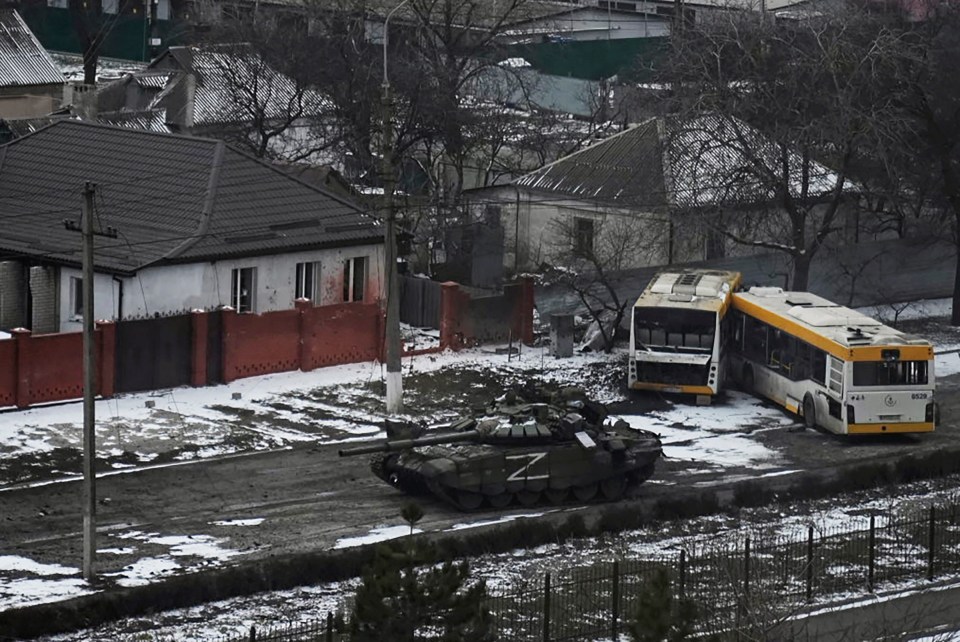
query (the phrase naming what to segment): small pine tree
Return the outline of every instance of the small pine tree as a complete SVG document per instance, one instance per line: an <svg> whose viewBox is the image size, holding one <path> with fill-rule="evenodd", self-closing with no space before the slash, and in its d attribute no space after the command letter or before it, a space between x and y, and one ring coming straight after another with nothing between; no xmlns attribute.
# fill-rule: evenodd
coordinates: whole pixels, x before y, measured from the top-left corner
<svg viewBox="0 0 960 642"><path fill-rule="evenodd" d="M413 546L385 545L378 548L373 562L364 572L355 596L355 606L350 628L351 642L418 642L422 641L451 642L486 642L494 640L492 618L483 603L486 597L486 585L481 581L468 583L469 567L466 562L439 562L436 548L428 543L417 543Z"/></svg>
<svg viewBox="0 0 960 642"><path fill-rule="evenodd" d="M697 615L696 608L693 602L683 599L678 600L674 598L668 574L665 569L657 569L652 578L641 591L631 621L628 626L628 632L634 642L681 642L691 638Z"/></svg>

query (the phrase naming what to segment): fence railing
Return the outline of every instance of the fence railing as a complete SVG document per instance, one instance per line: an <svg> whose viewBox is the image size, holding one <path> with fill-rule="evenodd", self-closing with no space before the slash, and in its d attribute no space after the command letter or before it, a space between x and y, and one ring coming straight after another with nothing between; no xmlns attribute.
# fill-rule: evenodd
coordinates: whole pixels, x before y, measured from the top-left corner
<svg viewBox="0 0 960 642"><path fill-rule="evenodd" d="M576 640L617 639L635 615L640 596L655 572L667 572L673 597L692 601L698 608L697 630L707 634L765 625L796 613L808 605L841 594L873 592L880 587L910 580L934 580L937 576L960 571L960 505L955 498L946 503L896 517L870 517L867 526L836 526L819 532L811 526L799 534L779 538L747 537L738 542L695 550L684 550L666 557L619 560L552 572L505 593L490 596L487 601L500 640L557 642ZM332 615L307 632L281 627L230 639L224 642L248 642L255 639L291 642L348 640L348 635L337 632Z"/></svg>

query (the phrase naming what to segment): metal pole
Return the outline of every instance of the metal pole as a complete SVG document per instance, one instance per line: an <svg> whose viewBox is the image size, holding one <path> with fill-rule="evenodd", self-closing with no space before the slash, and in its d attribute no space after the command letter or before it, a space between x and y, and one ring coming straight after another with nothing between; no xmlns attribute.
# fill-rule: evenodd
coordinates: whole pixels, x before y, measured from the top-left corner
<svg viewBox="0 0 960 642"><path fill-rule="evenodd" d="M874 588L874 577L875 555L875 516L871 515L870 519L869 536L868 561L868 588L869 592L873 592Z"/></svg>
<svg viewBox="0 0 960 642"><path fill-rule="evenodd" d="M95 579L95 558L96 544L95 539L96 519L95 460L95 412L94 403L95 389L94 309L93 230L93 200L96 187L92 182L86 182L83 193L82 234L82 260L83 366L84 386L83 409L83 471L84 483L83 500L83 577L89 582Z"/></svg>
<svg viewBox="0 0 960 642"><path fill-rule="evenodd" d="M392 159L393 149L392 111L388 70L388 56L389 22L394 13L406 4L409 0L404 0L389 12L384 22L383 33L382 134L382 162L385 211L385 249L386 327L385 332L387 373L386 378L386 410L388 414L398 414L403 408L400 348L399 311L399 288L397 268L396 219L393 203L394 180Z"/></svg>
<svg viewBox="0 0 960 642"><path fill-rule="evenodd" d="M544 598L543 603L544 607L543 620L543 642L550 642L550 590L551 578L550 573L546 573L545 577L544 594Z"/></svg>
<svg viewBox="0 0 960 642"><path fill-rule="evenodd" d="M806 600L808 603L812 601L813 569L814 532L813 526L808 526L807 557L806 582Z"/></svg>
<svg viewBox="0 0 960 642"><path fill-rule="evenodd" d="M612 579L612 640L619 640L620 596L620 581L619 562L614 560L612 570L613 574Z"/></svg>
<svg viewBox="0 0 960 642"><path fill-rule="evenodd" d="M927 580L932 582L934 575L935 527L935 506L930 506L929 523L928 559Z"/></svg>

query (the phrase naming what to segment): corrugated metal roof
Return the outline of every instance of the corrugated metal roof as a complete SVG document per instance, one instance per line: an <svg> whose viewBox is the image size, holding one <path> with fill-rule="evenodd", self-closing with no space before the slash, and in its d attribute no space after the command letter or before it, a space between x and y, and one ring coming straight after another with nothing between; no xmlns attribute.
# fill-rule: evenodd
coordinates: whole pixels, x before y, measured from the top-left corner
<svg viewBox="0 0 960 642"><path fill-rule="evenodd" d="M102 112L97 115L98 123L143 130L160 133L175 133L166 122L166 114L164 109L154 109L150 110Z"/></svg>
<svg viewBox="0 0 960 642"><path fill-rule="evenodd" d="M309 89L298 95L298 88L291 78L274 70L246 44L225 44L200 47L171 47L165 60L152 63L167 66L173 61L181 73L170 74L161 92L154 98L149 107L183 108L176 101L177 85L183 82L186 72L195 76L193 124L197 126L209 124L238 122L250 120L250 106L264 109L266 118L286 119L301 104L303 117L320 115L328 109L330 102L318 92ZM158 70L151 65L151 71L145 73L155 76ZM136 74L138 82L144 74Z"/></svg>
<svg viewBox="0 0 960 642"><path fill-rule="evenodd" d="M0 86L19 86L61 84L65 82L63 74L23 20L16 10L0 9Z"/></svg>
<svg viewBox="0 0 960 642"><path fill-rule="evenodd" d="M96 262L99 268L128 274L153 263L198 261L346 245L382 243L382 229L378 221L345 200L296 179L217 140L155 133L64 119L0 148L0 249L5 253L42 257L50 261L76 264L80 261L78 236L64 229L62 220L79 213L81 189L87 180L97 184L96 212L98 225L117 227L123 235L117 240L97 241Z"/></svg>
<svg viewBox="0 0 960 642"><path fill-rule="evenodd" d="M708 115L682 122L675 119L654 118L516 179L516 185L540 191L562 194L577 199L605 202L630 207L695 207L763 202L775 197L770 183L757 177L755 159L760 157L765 166L776 172L781 166L782 149L753 128L735 118ZM837 174L822 164L814 162L809 167L808 195L817 196L830 192L836 186ZM791 190L796 195L800 194L803 162L799 154L787 151ZM746 154L743 140L750 146L750 155Z"/></svg>

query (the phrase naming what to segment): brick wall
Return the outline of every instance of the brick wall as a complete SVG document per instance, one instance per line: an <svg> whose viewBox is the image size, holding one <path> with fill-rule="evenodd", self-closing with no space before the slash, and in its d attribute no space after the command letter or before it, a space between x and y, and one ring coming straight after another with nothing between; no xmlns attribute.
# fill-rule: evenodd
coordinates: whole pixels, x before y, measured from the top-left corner
<svg viewBox="0 0 960 642"><path fill-rule="evenodd" d="M59 314L59 269L52 266L33 266L29 271L30 288L32 299L32 317L30 326L33 331L39 333L51 333L58 332L60 323Z"/></svg>
<svg viewBox="0 0 960 642"><path fill-rule="evenodd" d="M382 359L384 342L383 314L378 304L347 304L313 307L309 301L300 300L295 309L261 314L238 314L228 308L217 313L222 320L222 332L213 332L212 313L196 312L190 314L190 383L195 386L210 384L208 355L219 345L223 381L276 372L312 369L325 366ZM14 339L0 340L0 406L26 407L33 403L82 398L82 333L39 334L24 330L14 332ZM442 284L441 346L416 352L420 354L464 347L483 340L532 339L532 287L519 282L493 301L475 301L455 283ZM98 393L110 397L116 389L117 352L125 349L122 338L130 333L117 331L118 323L97 324ZM37 283L45 274L37 272ZM130 323L150 323L141 319Z"/></svg>
<svg viewBox="0 0 960 642"><path fill-rule="evenodd" d="M28 325L26 300L27 288L27 272L23 264L13 261L2 261L0 265L0 329L8 329L16 327L24 327Z"/></svg>

